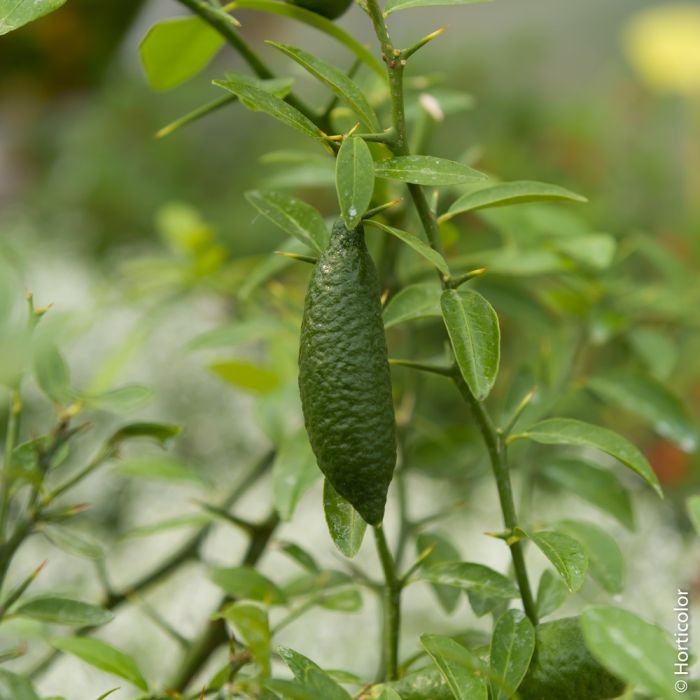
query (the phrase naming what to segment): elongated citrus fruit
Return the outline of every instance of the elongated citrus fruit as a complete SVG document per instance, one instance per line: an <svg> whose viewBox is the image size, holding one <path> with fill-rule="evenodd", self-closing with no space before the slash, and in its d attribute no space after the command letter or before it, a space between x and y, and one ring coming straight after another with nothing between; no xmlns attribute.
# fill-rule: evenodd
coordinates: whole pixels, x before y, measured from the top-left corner
<svg viewBox="0 0 700 700"><path fill-rule="evenodd" d="M353 0L285 0L297 6L311 11L333 20L337 18L346 12L352 4Z"/></svg>
<svg viewBox="0 0 700 700"><path fill-rule="evenodd" d="M362 225L349 231L340 219L334 226L329 245L316 264L307 290L301 333L299 361L299 384L306 429L320 469L339 494L349 501L367 522L374 525L382 521L388 490L396 460L395 424L390 372L381 309L379 283L375 267L366 247Z"/></svg>

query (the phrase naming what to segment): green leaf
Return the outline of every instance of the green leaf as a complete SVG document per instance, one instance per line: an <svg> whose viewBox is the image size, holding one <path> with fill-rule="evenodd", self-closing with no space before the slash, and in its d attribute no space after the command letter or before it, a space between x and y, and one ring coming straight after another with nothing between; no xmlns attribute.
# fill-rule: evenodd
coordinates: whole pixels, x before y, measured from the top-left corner
<svg viewBox="0 0 700 700"><path fill-rule="evenodd" d="M233 598L255 600L262 602L266 605L282 605L286 603L286 596L278 586L269 579L251 567L245 566L226 568L215 568L210 571L210 577L213 582Z"/></svg>
<svg viewBox="0 0 700 700"><path fill-rule="evenodd" d="M279 320L267 317L262 317L246 320L237 320L205 332L196 336L184 346L189 350L195 350L230 347L242 344L255 342L278 335L285 327Z"/></svg>
<svg viewBox="0 0 700 700"><path fill-rule="evenodd" d="M561 458L550 462L546 462L541 473L549 480L575 494L605 512L611 515L630 530L634 528L634 517L630 495L614 474L608 470L597 467L581 460Z"/></svg>
<svg viewBox="0 0 700 700"><path fill-rule="evenodd" d="M306 571L313 574L317 574L320 573L320 568L313 556L307 551L295 543L285 542L286 543L281 543L280 550L286 555L297 563Z"/></svg>
<svg viewBox="0 0 700 700"><path fill-rule="evenodd" d="M657 433L673 442L686 452L692 452L696 449L698 438L697 429L686 409L677 397L667 390L665 386L656 380L643 374L626 371L615 372L593 377L588 380L587 386L604 401L640 417L649 423Z"/></svg>
<svg viewBox="0 0 700 700"><path fill-rule="evenodd" d="M169 90L187 81L202 71L226 42L224 37L198 16L167 19L159 22L150 28L140 44L140 56L150 86L156 90Z"/></svg>
<svg viewBox="0 0 700 700"><path fill-rule="evenodd" d="M479 400L484 400L490 392L495 382L498 371L500 358L500 332L498 318L495 311L486 299L473 290L466 290L460 293L452 289L447 289L442 293L441 300L442 313L457 363L464 379L473 395Z"/></svg>
<svg viewBox="0 0 700 700"><path fill-rule="evenodd" d="M648 328L634 328L628 332L627 339L631 347L648 368L652 375L661 380L668 379L678 362L678 344L667 334Z"/></svg>
<svg viewBox="0 0 700 700"><path fill-rule="evenodd" d="M588 567L588 558L582 545L574 538L556 531L540 531L532 533L527 533L527 537L535 544L550 561L564 581L570 591L575 592L579 590L583 584Z"/></svg>
<svg viewBox="0 0 700 700"><path fill-rule="evenodd" d="M454 562L459 560L460 556L459 552L449 540L436 533L420 533L416 539L416 552L419 557L427 548L432 547L430 555L424 559L423 566L429 566L448 561ZM430 584L442 608L449 613L454 612L461 597L461 592L453 587L436 584Z"/></svg>
<svg viewBox="0 0 700 700"><path fill-rule="evenodd" d="M115 687L99 696L96 700L105 700L106 698L121 689L119 687Z"/></svg>
<svg viewBox="0 0 700 700"><path fill-rule="evenodd" d="M107 673L120 677L146 693L148 689L148 685L133 658L111 645L98 639L77 637L52 639L52 645L59 650L76 656L86 663Z"/></svg>
<svg viewBox="0 0 700 700"><path fill-rule="evenodd" d="M20 27L60 8L67 0L4 0L0 5L0 35L8 33Z"/></svg>
<svg viewBox="0 0 700 700"><path fill-rule="evenodd" d="M359 591L354 589L349 589L344 591L325 593L319 595L317 600L320 607L331 611L350 613L358 611L362 608L363 600Z"/></svg>
<svg viewBox="0 0 700 700"><path fill-rule="evenodd" d="M280 376L272 369L241 360L228 360L215 363L210 366L214 373L227 383L241 390L254 394L268 394L280 385Z"/></svg>
<svg viewBox="0 0 700 700"><path fill-rule="evenodd" d="M387 329L402 322L441 315L440 300L440 287L433 283L420 283L407 286L400 290L395 296L391 297L383 312L384 325Z"/></svg>
<svg viewBox="0 0 700 700"><path fill-rule="evenodd" d="M104 552L100 544L87 535L83 533L64 527L47 526L40 529L44 535L53 545L66 552L73 555L93 560L98 560L104 558Z"/></svg>
<svg viewBox="0 0 700 700"><path fill-rule="evenodd" d="M563 520L556 524L557 530L571 536L581 544L587 556L589 564L587 573L610 594L618 594L624 591L624 565L623 556L619 546L613 537L593 523L569 520Z"/></svg>
<svg viewBox="0 0 700 700"><path fill-rule="evenodd" d="M274 678L266 681L265 686L268 690L273 691L275 700L282 698L289 700L326 700L325 696L317 689L308 687L295 681Z"/></svg>
<svg viewBox="0 0 700 700"><path fill-rule="evenodd" d="M585 266L598 270L604 270L612 264L617 247L617 242L611 235L599 233L587 233L583 235L557 237L554 241L555 248L567 257Z"/></svg>
<svg viewBox="0 0 700 700"><path fill-rule="evenodd" d="M70 375L66 364L56 345L48 340L38 344L35 348L33 358L34 375L39 386L46 396L58 403L64 405L70 403L74 396L70 383Z"/></svg>
<svg viewBox="0 0 700 700"><path fill-rule="evenodd" d="M224 80L215 80L214 84L227 90L238 96L244 106L252 111L262 111L289 127L305 135L315 138L319 138L323 135L310 119L293 107L274 95L252 84L246 79L236 75L230 75Z"/></svg>
<svg viewBox="0 0 700 700"><path fill-rule="evenodd" d="M282 230L296 238L307 246L319 252L323 251L328 243L329 235L323 217L314 207L292 196L282 192L253 190L245 194L246 200L265 217Z"/></svg>
<svg viewBox="0 0 700 700"><path fill-rule="evenodd" d="M135 385L131 385L115 389L96 396L84 397L85 402L89 407L113 412L128 412L132 411L148 402L153 397L154 393L152 390L146 387Z"/></svg>
<svg viewBox="0 0 700 700"><path fill-rule="evenodd" d="M342 216L348 229L352 230L357 227L368 208L371 200L374 188L374 173L372 156L368 146L363 139L354 136L344 140L339 150L336 161L336 188Z"/></svg>
<svg viewBox="0 0 700 700"><path fill-rule="evenodd" d="M642 687L660 700L673 700L679 697L674 688L674 664L678 661L676 653L666 633L658 627L647 622L632 612L611 606L595 606L583 611L581 618L581 624L586 645L594 657L612 673L633 685Z"/></svg>
<svg viewBox="0 0 700 700"><path fill-rule="evenodd" d="M329 532L337 548L348 558L353 558L359 550L365 534L367 524L347 500L340 496L330 483L325 479L323 493L323 501L325 517Z"/></svg>
<svg viewBox="0 0 700 700"><path fill-rule="evenodd" d="M574 419L566 418L552 418L540 422L520 434L511 436L510 440L526 438L542 444L573 445L597 449L613 457L636 473L649 484L661 498L663 494L658 479L645 457L635 446L618 434L605 428Z"/></svg>
<svg viewBox="0 0 700 700"><path fill-rule="evenodd" d="M363 90L349 77L333 65L301 49L272 41L266 42L280 50L295 61L311 74L327 86L339 98L345 101L372 132L379 132L381 127L374 111L367 99Z"/></svg>
<svg viewBox="0 0 700 700"><path fill-rule="evenodd" d="M320 476L321 472L318 468L305 431L301 431L285 439L279 447L273 467L273 501L281 519L286 521L291 520L297 505L302 496Z"/></svg>
<svg viewBox="0 0 700 700"><path fill-rule="evenodd" d="M120 427L110 438L108 444L116 446L126 440L136 438L149 438L153 439L163 446L171 439L175 437L181 432L181 428L175 425L159 423L137 422Z"/></svg>
<svg viewBox="0 0 700 700"><path fill-rule="evenodd" d="M261 670L263 678L269 677L271 668L270 658L271 650L271 634L267 612L261 606L246 602L235 602L222 610L218 617L222 617L232 624L247 647Z"/></svg>
<svg viewBox="0 0 700 700"><path fill-rule="evenodd" d="M121 536L122 539L133 539L152 535L184 527L202 527L210 523L215 519L214 515L207 513L192 513L150 523L130 529Z"/></svg>
<svg viewBox="0 0 700 700"><path fill-rule="evenodd" d="M540 618L545 617L555 611L564 603L568 594L568 591L563 581L549 569L545 569L540 578L538 587L536 600L538 613Z"/></svg>
<svg viewBox="0 0 700 700"><path fill-rule="evenodd" d="M313 691L319 693L319 697L325 700L351 700L350 694L345 690L314 662L294 650L284 647L279 647L278 652L292 672L296 681Z"/></svg>
<svg viewBox="0 0 700 700"><path fill-rule="evenodd" d="M412 155L414 156L400 156L386 160L375 162L375 173L377 177L428 186L443 186L456 185L486 179L485 175L461 163L431 156Z"/></svg>
<svg viewBox="0 0 700 700"><path fill-rule="evenodd" d="M44 622L67 625L96 626L105 624L113 619L113 613L100 607L79 601L56 597L47 596L34 599L25 603L12 611L13 615L32 619Z"/></svg>
<svg viewBox="0 0 700 700"><path fill-rule="evenodd" d="M471 4L491 1L489 0L388 0L384 8L385 15L401 10L419 7L446 6L451 6Z"/></svg>
<svg viewBox="0 0 700 700"><path fill-rule="evenodd" d="M208 479L192 467L171 455L153 455L137 457L121 461L115 469L122 475L129 477L178 482L194 482L201 485L209 483Z"/></svg>
<svg viewBox="0 0 700 700"><path fill-rule="evenodd" d="M425 258L430 262L444 275L449 276L449 268L444 258L436 251L415 234L392 227L386 225L374 220L368 220L366 224L377 228L396 237L408 245L416 252Z"/></svg>
<svg viewBox="0 0 700 700"><path fill-rule="evenodd" d="M686 502L687 511L692 524L699 536L700 534L700 495L696 495L688 498Z"/></svg>
<svg viewBox="0 0 700 700"><path fill-rule="evenodd" d="M497 598L510 599L518 596L518 590L507 577L488 567L479 564L455 561L457 562L443 562L423 568L419 573L419 578L431 582L459 588L468 591L472 591L485 596Z"/></svg>
<svg viewBox="0 0 700 700"><path fill-rule="evenodd" d="M486 208L505 206L530 202L553 201L587 202L586 198L561 187L544 183L527 181L514 181L516 182L501 183L479 189L462 196L451 205L445 215L440 217L441 221L447 220L459 214Z"/></svg>
<svg viewBox="0 0 700 700"><path fill-rule="evenodd" d="M279 2L275 0L236 0L236 7L240 9L250 9L291 18L297 20L317 29L330 36L346 47L375 72L381 79L386 80L386 69L367 46L352 37L335 22L329 20L317 13L289 4Z"/></svg>
<svg viewBox="0 0 700 700"><path fill-rule="evenodd" d="M1 697L11 700L40 700L30 681L24 677L11 672L4 669L0 669L0 689ZM4 695L5 691L9 693L8 697Z"/></svg>
<svg viewBox="0 0 700 700"><path fill-rule="evenodd" d="M491 689L492 700L507 700L514 694L526 673L535 648L535 630L529 619L520 610L509 610L498 619L494 629L490 651Z"/></svg>
<svg viewBox="0 0 700 700"><path fill-rule="evenodd" d="M372 700L402 700L401 696L400 696L396 690L387 686L382 688L378 695Z"/></svg>
<svg viewBox="0 0 700 700"><path fill-rule="evenodd" d="M480 659L467 649L452 639L446 636L425 634L420 637L421 643L436 665L445 679L456 700L488 700L488 686L485 676L483 664Z"/></svg>

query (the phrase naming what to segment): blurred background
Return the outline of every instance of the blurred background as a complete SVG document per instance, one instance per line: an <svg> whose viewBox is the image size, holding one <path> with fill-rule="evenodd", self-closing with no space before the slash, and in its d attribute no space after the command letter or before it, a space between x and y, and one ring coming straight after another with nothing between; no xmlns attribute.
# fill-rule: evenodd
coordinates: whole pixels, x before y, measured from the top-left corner
<svg viewBox="0 0 700 700"><path fill-rule="evenodd" d="M183 539L180 530L142 539L123 538L133 528L193 510L194 499L207 498L264 450L273 428L259 389L211 370L219 356L185 352L188 341L228 320L241 280L281 244L282 236L252 210L242 193L261 184L289 187L331 216L335 197L327 187L330 161L310 158L294 164L296 139L268 120L231 106L159 140L153 135L171 120L220 95L210 80L242 65L226 48L201 75L175 90L158 93L150 89L139 65L139 42L155 20L184 14L178 4L164 0L124 0L108 3L70 0L59 11L0 39L0 253L13 269L13 282L61 319L63 344L76 384L98 390L126 381L149 386L154 396L136 415L185 425L176 451L198 476L164 481L95 477L84 484L84 499L92 504L82 527L110 544L109 573L119 588ZM650 359L697 417L700 413L699 270L700 256L700 26L660 15L641 22L648 8L670 9L678 3L638 0L500 0L474 7L398 13L392 20L394 40L401 45L445 23L449 30L415 61L415 73L443 74L445 85L467 91L474 102L435 137L433 152L458 160L467 150L479 168L507 180L528 179L557 183L587 195L591 204L576 211L589 228L619 239L619 257L635 256L633 272L638 294L626 296L627 309L654 308L661 319ZM699 488L700 470L693 444L682 446L631 423L629 431L648 456L669 495L662 507L647 493L638 493L636 533L606 522L626 553L628 587L620 601L670 630L677 587L694 587L696 618L700 621L700 556L683 509L683 498ZM353 643L373 628L375 601L368 596L363 612L338 622L337 613L318 611L287 629L280 639L330 668L346 664L350 648L356 673L374 667L374 645ZM469 504L442 523L467 558L505 568L505 553L481 532L501 527L493 488L483 471L465 478ZM155 592L151 600L183 635L196 633L217 597L213 586L193 564ZM158 679L160 658L175 652L174 642L135 605L122 612L103 634L136 654ZM319 33L275 18L241 12L242 31L254 44L271 37L332 58L334 49ZM113 687L106 677L68 658L51 667L38 684L44 693L84 699ZM284 526L284 538L305 542L313 532L320 560L339 566L322 521L318 483L301 502L293 522ZM451 482L442 479L436 457L413 475L412 510L418 517L451 500ZM86 595L95 584L91 563L51 553L45 584ZM450 623L436 609L428 592L417 586L407 593L406 653L416 646L416 632ZM543 521L574 513L599 520L581 501L543 495L533 508ZM246 350L245 362L294 368L295 339L291 331L284 348ZM206 542L207 560L233 564L243 543L229 529ZM300 303L304 284L271 285L269 305L276 308ZM269 507L268 483L248 495L243 509L262 518ZM365 15L354 7L341 22L352 34L372 40ZM591 329L605 337L615 333L619 308L591 318ZM46 556L38 542L22 550L16 567L28 569ZM262 570L282 578L289 565L273 551ZM38 433L50 419L34 396L33 422ZM11 634L31 636L40 632L18 622ZM269 60L290 74L290 65L269 50ZM359 560L374 568L374 553L366 546ZM289 176L274 173L281 160L295 167ZM312 101L318 94L308 80L300 88ZM298 420L294 399L288 397L289 420ZM584 597L595 601L600 592L584 590Z"/></svg>

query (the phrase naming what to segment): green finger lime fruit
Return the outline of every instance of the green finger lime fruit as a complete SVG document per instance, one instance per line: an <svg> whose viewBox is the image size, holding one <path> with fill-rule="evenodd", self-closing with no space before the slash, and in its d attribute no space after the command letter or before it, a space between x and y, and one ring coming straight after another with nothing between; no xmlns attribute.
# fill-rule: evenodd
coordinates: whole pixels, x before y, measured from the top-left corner
<svg viewBox="0 0 700 700"><path fill-rule="evenodd" d="M578 617L561 619L538 625L536 632L536 648L528 671L517 691L521 700L552 700L556 699L577 700L601 700L618 697L624 690L624 683L611 674L595 660L586 647Z"/></svg>
<svg viewBox="0 0 700 700"><path fill-rule="evenodd" d="M301 333L299 360L299 384L306 429L320 469L339 494L349 501L367 522L374 525L382 521L389 486L396 461L396 437L390 373L380 299L380 287L375 267L366 246L362 226L349 231L340 219L334 226L329 245L316 264L307 290Z"/></svg>
<svg viewBox="0 0 700 700"><path fill-rule="evenodd" d="M294 5L311 11L332 20L336 19L346 12L352 4L353 0L285 0Z"/></svg>

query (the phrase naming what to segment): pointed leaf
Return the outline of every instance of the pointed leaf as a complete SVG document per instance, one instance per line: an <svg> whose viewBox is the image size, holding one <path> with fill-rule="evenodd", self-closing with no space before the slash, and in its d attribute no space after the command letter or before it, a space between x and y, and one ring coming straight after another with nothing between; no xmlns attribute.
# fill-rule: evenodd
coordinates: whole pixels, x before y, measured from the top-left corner
<svg viewBox="0 0 700 700"><path fill-rule="evenodd" d="M151 27L140 44L140 52L142 64L151 87L156 90L167 90L182 84L202 71L226 42L224 37L198 16L167 19L159 22Z"/></svg>
<svg viewBox="0 0 700 700"><path fill-rule="evenodd" d="M393 12L406 9L414 8L438 6L453 6L488 2L491 0L388 0L384 8L384 13L387 15Z"/></svg>
<svg viewBox="0 0 700 700"><path fill-rule="evenodd" d="M510 599L518 596L518 590L507 577L488 567L479 564L463 562L442 562L422 569L419 574L420 579L436 583L459 588L463 590L472 591L483 595L497 598Z"/></svg>
<svg viewBox="0 0 700 700"><path fill-rule="evenodd" d="M169 440L178 435L182 431L179 426L169 424L138 422L123 426L116 431L109 439L108 444L117 445L126 440L134 438L152 438L162 445L165 445Z"/></svg>
<svg viewBox="0 0 700 700"><path fill-rule="evenodd" d="M587 233L583 235L565 236L557 237L553 242L555 247L559 252L584 266L599 270L604 270L612 265L617 247L617 242L611 235L600 233Z"/></svg>
<svg viewBox="0 0 700 700"><path fill-rule="evenodd" d="M4 669L0 669L0 697L9 700L40 700L30 681L24 677L16 674ZM7 691L8 695L4 694Z"/></svg>
<svg viewBox="0 0 700 700"><path fill-rule="evenodd" d="M323 501L325 517L329 532L337 548L348 558L353 558L359 550L363 540L367 526L366 522L346 499L339 495L329 482L324 480Z"/></svg>
<svg viewBox="0 0 700 700"><path fill-rule="evenodd" d="M430 283L420 283L405 287L389 300L383 312L384 326L388 328L406 321L441 315L440 298L441 291L438 285Z"/></svg>
<svg viewBox="0 0 700 700"><path fill-rule="evenodd" d="M486 175L461 163L431 156L412 155L414 156L400 156L386 160L375 162L375 173L377 177L428 186L445 186L461 184L486 179Z"/></svg>
<svg viewBox="0 0 700 700"><path fill-rule="evenodd" d="M581 616L581 624L586 645L594 657L612 673L633 685L642 687L660 700L672 700L678 697L674 687L674 672L677 655L666 633L658 627L647 622L632 612L611 606L594 606L584 611Z"/></svg>
<svg viewBox="0 0 700 700"><path fill-rule="evenodd" d="M345 101L372 132L379 132L381 128L378 120L362 89L348 76L332 64L320 59L301 49L269 40L268 43L281 51L294 60L312 75L328 86L337 97Z"/></svg>
<svg viewBox="0 0 700 700"><path fill-rule="evenodd" d="M273 369L241 360L229 360L211 364L212 371L227 383L240 390L255 394L268 394L280 385L280 377Z"/></svg>
<svg viewBox="0 0 700 700"><path fill-rule="evenodd" d="M448 561L454 562L459 560L460 556L459 552L449 540L436 533L420 533L416 539L416 552L419 557L428 547L432 548L430 555L423 562L423 567L429 566ZM430 584L442 608L449 613L454 611L461 597L461 593L459 589L438 584Z"/></svg>
<svg viewBox="0 0 700 700"><path fill-rule="evenodd" d="M281 646L278 650L281 657L293 673L295 680L312 690L319 693L324 700L351 700L350 694L345 690L314 662L294 650Z"/></svg>
<svg viewBox="0 0 700 700"><path fill-rule="evenodd" d="M447 289L442 293L441 300L442 313L456 359L462 375L473 395L479 400L485 399L491 391L497 376L500 358L500 332L498 318L494 310L486 299L473 290L467 290L460 293L452 289Z"/></svg>
<svg viewBox="0 0 700 700"><path fill-rule="evenodd" d="M392 227L386 225L374 220L369 220L365 224L375 227L398 238L408 245L416 252L421 255L434 265L443 275L449 275L449 268L444 258L436 251L415 234Z"/></svg>
<svg viewBox="0 0 700 700"><path fill-rule="evenodd" d="M644 456L634 445L618 434L605 428L578 420L567 418L551 418L538 423L522 433L511 436L511 440L525 438L544 444L575 445L598 449L616 459L642 477L655 491L659 496L664 497L658 479Z"/></svg>
<svg viewBox="0 0 700 700"><path fill-rule="evenodd" d="M261 606L246 602L236 602L226 607L218 616L231 623L249 650L261 670L263 678L269 677L271 666L270 660L271 648L271 634L267 612Z"/></svg>
<svg viewBox="0 0 700 700"><path fill-rule="evenodd" d="M244 566L225 568L215 568L210 571L210 577L213 582L233 598L254 600L262 602L267 605L282 605L286 603L286 597L280 588L268 578L251 567Z"/></svg>
<svg viewBox="0 0 700 700"><path fill-rule="evenodd" d="M535 648L535 630L529 619L520 610L509 610L498 619L495 626L491 643L490 655L491 685L492 700L508 700L516 690L526 673Z"/></svg>
<svg viewBox="0 0 700 700"><path fill-rule="evenodd" d="M488 686L483 662L470 651L449 637L424 634L421 638L421 643L431 657L445 679L456 700L488 700Z"/></svg>
<svg viewBox="0 0 700 700"><path fill-rule="evenodd" d="M64 4L66 0L11 0L8 2L3 2L0 8L0 35L8 33L22 26L56 10Z"/></svg>
<svg viewBox="0 0 700 700"><path fill-rule="evenodd" d="M568 594L567 587L560 577L559 577L549 569L545 569L540 578L538 587L536 600L538 613L540 618L545 617L555 611L564 603Z"/></svg>
<svg viewBox="0 0 700 700"><path fill-rule="evenodd" d="M336 188L342 216L348 229L352 230L357 227L368 208L371 200L374 188L374 173L372 156L368 146L363 139L354 136L344 140L337 155L336 164Z"/></svg>
<svg viewBox="0 0 700 700"><path fill-rule="evenodd" d="M141 673L134 659L120 650L105 642L93 638L67 637L52 640L53 647L77 657L86 663L107 673L123 678L144 692L148 692L148 685Z"/></svg>
<svg viewBox="0 0 700 700"><path fill-rule="evenodd" d="M570 591L575 592L580 589L583 584L588 567L588 560L584 549L578 541L567 535L554 531L539 531L527 535L531 541L535 544L550 561L563 579Z"/></svg>
<svg viewBox="0 0 700 700"><path fill-rule="evenodd" d="M303 430L290 437L286 438L280 446L273 467L273 498L275 506L282 520L291 520L298 502L303 495L322 474L319 470L307 436Z"/></svg>
<svg viewBox="0 0 700 700"><path fill-rule="evenodd" d="M329 235L323 217L314 207L288 194L277 191L268 191L252 190L245 194L246 199L264 216L282 230L296 238L307 246L319 252L323 251L328 243Z"/></svg>
<svg viewBox="0 0 700 700"><path fill-rule="evenodd" d="M141 406L151 400L154 394L152 390L146 387L135 385L130 385L111 390L95 396L84 397L84 401L89 407L112 412L130 412Z"/></svg>
<svg viewBox="0 0 700 700"><path fill-rule="evenodd" d="M102 625L112 620L114 616L112 612L91 604L63 598L46 596L37 598L27 602L12 611L13 615L50 623L67 625L90 626Z"/></svg>

